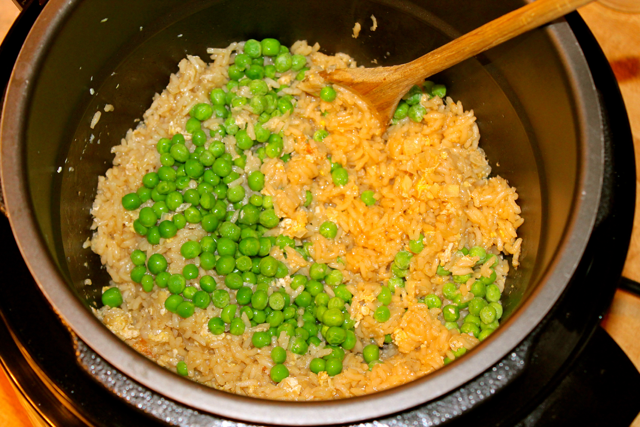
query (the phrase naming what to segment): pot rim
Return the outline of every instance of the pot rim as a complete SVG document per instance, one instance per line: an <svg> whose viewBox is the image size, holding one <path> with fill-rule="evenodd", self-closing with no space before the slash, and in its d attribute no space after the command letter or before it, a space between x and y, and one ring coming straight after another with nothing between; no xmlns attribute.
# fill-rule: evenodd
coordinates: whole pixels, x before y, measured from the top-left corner
<svg viewBox="0 0 640 427"><path fill-rule="evenodd" d="M492 367L529 335L555 304L567 285L583 254L597 215L602 185L604 158L603 124L597 94L587 63L567 23L560 21L545 27L564 62L576 105L582 149L578 152L577 190L573 200L572 215L554 260L541 277L538 286L506 324L475 350L455 364L402 386L365 396L333 401L307 402L287 402L245 397L213 389L178 376L142 356L113 334L75 297L49 253L31 206L26 179L15 179L26 176L26 153L21 149L25 134L27 109L37 73L53 37L80 0L51 0L45 7L26 40L14 68L7 90L0 128L2 189L13 232L21 252L40 289L67 327L103 358L133 380L171 399L193 408L225 417L251 422L281 425L321 425L362 421L405 410L441 396L457 388Z"/></svg>

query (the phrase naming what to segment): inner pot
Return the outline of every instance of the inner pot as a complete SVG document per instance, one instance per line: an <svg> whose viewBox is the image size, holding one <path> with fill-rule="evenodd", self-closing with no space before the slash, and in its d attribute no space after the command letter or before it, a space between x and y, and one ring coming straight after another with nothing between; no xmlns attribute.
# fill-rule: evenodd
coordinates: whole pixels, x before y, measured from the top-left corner
<svg viewBox="0 0 640 427"><path fill-rule="evenodd" d="M271 424L312 425L353 422L398 412L448 393L491 367L529 334L559 298L582 255L596 215L602 181L602 125L597 99L588 68L567 24L561 21L531 32L431 78L448 86L448 95L476 113L482 143L494 172L504 177L518 189L525 222L519 231L524 240L520 268L511 272L502 299L505 310L504 324L469 355L430 375L396 388L363 397L321 402L278 402L234 395L199 385L161 368L124 344L94 317L90 307L99 307L102 287L110 281L97 256L82 245L90 236L90 211L99 175L103 175L112 163L111 149L137 122L187 53L207 60L206 47L226 47L231 41L276 37L287 46L300 39L320 43L323 53L345 52L365 66L405 63L525 3L517 1L467 2L463 0L403 1L251 1L97 0L92 2L53 0L47 4L27 40L16 65L7 93L2 120L2 179L7 208L20 248L39 286L68 327L102 357L136 381L165 396L197 409L239 420ZM95 113L107 104L114 105L114 113L104 113L95 128L89 127ZM358 38L351 36L356 21L363 27ZM372 14L378 26L372 31Z"/></svg>

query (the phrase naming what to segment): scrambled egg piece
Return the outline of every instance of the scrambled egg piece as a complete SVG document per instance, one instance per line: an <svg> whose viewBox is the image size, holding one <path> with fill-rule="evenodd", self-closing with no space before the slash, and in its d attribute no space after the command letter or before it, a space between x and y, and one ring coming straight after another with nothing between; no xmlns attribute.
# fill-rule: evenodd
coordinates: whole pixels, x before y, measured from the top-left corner
<svg viewBox="0 0 640 427"><path fill-rule="evenodd" d="M105 313L103 321L105 325L114 333L122 339L126 340L139 337L140 331L132 325L132 314L124 312L121 308L112 308Z"/></svg>
<svg viewBox="0 0 640 427"><path fill-rule="evenodd" d="M286 378L280 382L280 387L284 388L287 392L292 393L298 395L300 394L302 390L302 386L298 383L297 379L292 377L288 377Z"/></svg>

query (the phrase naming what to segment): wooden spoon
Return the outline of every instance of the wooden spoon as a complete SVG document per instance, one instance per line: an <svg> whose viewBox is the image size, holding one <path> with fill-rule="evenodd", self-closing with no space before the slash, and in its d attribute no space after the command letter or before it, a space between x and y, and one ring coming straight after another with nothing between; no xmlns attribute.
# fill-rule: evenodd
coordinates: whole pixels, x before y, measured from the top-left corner
<svg viewBox="0 0 640 427"><path fill-rule="evenodd" d="M359 95L376 111L381 124L385 125L389 122L403 95L407 93L412 86L421 83L427 78L516 36L561 17L594 0L537 0L490 22L409 63L388 67L337 69L331 72L320 73L326 80L340 85Z"/></svg>

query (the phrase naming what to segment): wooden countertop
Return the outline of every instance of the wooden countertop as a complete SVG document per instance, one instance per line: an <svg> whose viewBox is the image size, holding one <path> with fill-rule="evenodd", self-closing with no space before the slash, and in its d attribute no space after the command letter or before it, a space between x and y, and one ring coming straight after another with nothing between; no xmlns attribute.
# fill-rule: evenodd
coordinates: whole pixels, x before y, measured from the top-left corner
<svg viewBox="0 0 640 427"><path fill-rule="evenodd" d="M628 14L612 10L597 3L592 3L579 11L593 32L610 62L618 80L629 113L636 151L636 163L640 166L640 36L640 14ZM633 361L636 367L640 368L640 340L637 340L637 333L640 329L640 298L623 291L618 291L608 314L602 322L605 328ZM33 427L27 414L22 408L18 397L5 373L0 369L0 427ZM640 208L636 212L635 223L631 245L623 274L632 280L640 281ZM18 10L11 0L0 0L0 39L1 41L18 14ZM633 423L633 427L640 427L640 416ZM638 183L638 194L640 194L640 183Z"/></svg>

